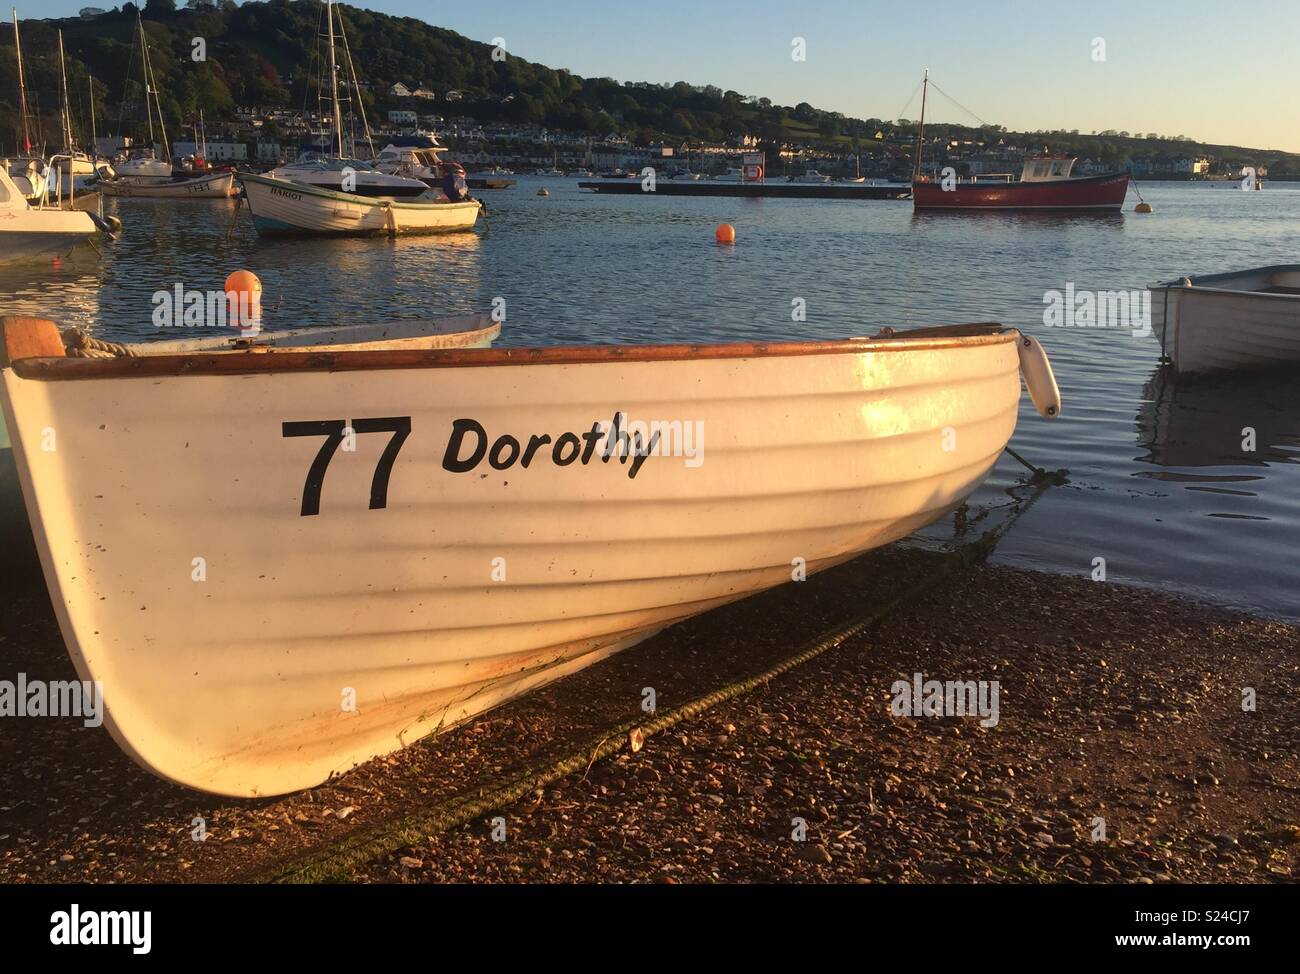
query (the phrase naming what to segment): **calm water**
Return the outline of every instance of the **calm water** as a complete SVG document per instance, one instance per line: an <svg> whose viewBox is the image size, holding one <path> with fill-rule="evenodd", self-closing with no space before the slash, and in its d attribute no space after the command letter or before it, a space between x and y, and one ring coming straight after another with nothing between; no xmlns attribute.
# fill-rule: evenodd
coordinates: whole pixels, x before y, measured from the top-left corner
<svg viewBox="0 0 1300 974"><path fill-rule="evenodd" d="M1105 557L1111 581L1169 588L1216 602L1300 620L1300 586L1295 583L1300 524L1300 376L1172 385L1157 379L1157 342L1118 330L1045 328L1043 295L1048 289L1129 290L1176 276L1300 261L1300 185L1271 184L1261 193L1243 193L1233 184L1141 184L1154 215L1122 215L914 215L910 203L608 197L579 192L574 179L525 178L512 190L485 194L492 212L480 231L454 239L286 241L257 238L246 211L228 202L111 200L126 229L102 260L76 257L57 269L0 276L4 310L34 313L93 329L101 337L144 340L160 335L150 322L152 292L175 285L218 290L230 270L246 266L261 275L270 328L483 310L501 295L509 308L502 344L706 341L862 336L883 325L908 326L969 320L999 320L1041 337L1052 357L1066 405L1061 420L1040 421L1025 399L1014 444L1038 465L1069 468L1071 485L1051 491L1023 517L998 551L1000 561L1073 574L1089 574L1095 557ZM995 504L1021 468L1006 459L974 502ZM735 248L716 247L712 228L724 220L738 228ZM1256 428L1259 449L1243 453L1241 429ZM791 301L807 301L807 322L791 321Z"/></svg>

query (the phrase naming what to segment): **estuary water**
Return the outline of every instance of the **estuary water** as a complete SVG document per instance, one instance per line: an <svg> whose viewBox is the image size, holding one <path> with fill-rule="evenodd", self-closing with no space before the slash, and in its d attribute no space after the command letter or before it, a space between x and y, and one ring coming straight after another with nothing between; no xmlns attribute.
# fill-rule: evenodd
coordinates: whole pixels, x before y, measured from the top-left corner
<svg viewBox="0 0 1300 974"><path fill-rule="evenodd" d="M996 561L1084 576L1104 557L1108 581L1169 589L1223 605L1300 621L1297 557L1300 534L1300 374L1173 383L1160 377L1156 338L1125 328L1049 327L1043 315L1052 291L1140 291L1149 283L1183 276L1300 261L1300 184L1269 184L1260 192L1242 192L1236 183L1138 184L1155 213L1135 214L1133 188L1123 215L914 214L910 202L695 199L592 195L564 177L522 177L513 189L483 193L491 213L470 235L396 240L259 239L245 208L232 201L108 200L106 212L123 220L123 237L98 254L83 249L55 266L0 272L0 310L48 317L114 340L178 338L152 325L153 294L176 286L215 291L236 268L253 269L263 281L268 328L438 315L486 309L504 297L508 314L500 345L826 338L871 334L881 327L997 320L1039 337L1051 355L1065 403L1061 419L1041 421L1025 398L1013 446L1039 466L1069 469L1070 484L1047 491L1000 544ZM997 505L1024 469L1006 457L972 503ZM718 247L712 233L720 221L736 226L736 246ZM940 541L952 526L936 524L925 536ZM1243 448L1247 426L1255 431L1254 450Z"/></svg>

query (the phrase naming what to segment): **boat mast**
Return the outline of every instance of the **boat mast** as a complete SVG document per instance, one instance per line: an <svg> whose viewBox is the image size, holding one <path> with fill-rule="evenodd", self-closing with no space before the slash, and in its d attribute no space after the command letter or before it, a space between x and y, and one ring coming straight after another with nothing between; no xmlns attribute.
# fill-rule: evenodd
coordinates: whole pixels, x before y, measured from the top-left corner
<svg viewBox="0 0 1300 974"><path fill-rule="evenodd" d="M94 100L93 77L88 75L88 88L90 107L91 139L88 155L93 159L97 157L96 139L97 141L96 124L94 106Z"/></svg>
<svg viewBox="0 0 1300 974"><path fill-rule="evenodd" d="M30 153L31 147L28 113L19 32L18 20L16 8L11 8L14 30L18 84L19 82L20 108L24 146L24 153Z"/></svg>
<svg viewBox="0 0 1300 974"><path fill-rule="evenodd" d="M167 139L164 120L148 48L147 37L137 8L137 16L141 42L145 89L146 114L148 121L150 142L152 147L154 136L152 108L149 99L151 92L157 109L159 124L158 131L165 160L172 158Z"/></svg>
<svg viewBox="0 0 1300 974"><path fill-rule="evenodd" d="M333 113L333 121L336 137L338 157L343 157L343 140L341 112L339 102L332 4L332 0L326 0L328 25L329 67Z"/></svg>
<svg viewBox="0 0 1300 974"><path fill-rule="evenodd" d="M61 96L62 100L61 115L61 125L63 137L63 148L65 152L72 153L72 138L66 70L62 31L58 30L59 53L61 77Z"/></svg>
<svg viewBox="0 0 1300 974"><path fill-rule="evenodd" d="M149 102L150 87L149 80L147 42L139 11L137 8L137 18L142 50L142 72L144 84L145 104L149 136L150 150L154 144L154 134L152 122L152 109Z"/></svg>
<svg viewBox="0 0 1300 974"><path fill-rule="evenodd" d="M928 67L924 73L922 103L913 175L913 184L919 180L921 167L921 156L923 145L926 102L926 96L928 92Z"/></svg>

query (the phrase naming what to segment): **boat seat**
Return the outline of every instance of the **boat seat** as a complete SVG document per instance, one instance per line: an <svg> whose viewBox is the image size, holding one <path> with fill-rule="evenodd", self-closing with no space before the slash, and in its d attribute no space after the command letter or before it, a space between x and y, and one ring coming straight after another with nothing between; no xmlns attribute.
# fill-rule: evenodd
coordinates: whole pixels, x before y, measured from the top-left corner
<svg viewBox="0 0 1300 974"><path fill-rule="evenodd" d="M25 358L48 357L66 357L66 350L57 325L48 319L26 316L2 316L0 320L0 333L4 337L0 341L0 368L8 367L11 363Z"/></svg>

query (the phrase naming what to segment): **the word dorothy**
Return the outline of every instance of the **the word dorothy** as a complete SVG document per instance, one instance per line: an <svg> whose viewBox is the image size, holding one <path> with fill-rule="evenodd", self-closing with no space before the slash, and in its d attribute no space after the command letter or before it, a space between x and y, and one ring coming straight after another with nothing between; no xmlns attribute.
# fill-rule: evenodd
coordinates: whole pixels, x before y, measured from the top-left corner
<svg viewBox="0 0 1300 974"><path fill-rule="evenodd" d="M157 328L180 327L203 328L238 328L242 337L254 337L261 331L261 316L260 297L247 291L237 291L187 289L179 282L170 290L154 291L151 301L153 305L152 322Z"/></svg>
<svg viewBox="0 0 1300 974"><path fill-rule="evenodd" d="M104 700L103 687L101 681L56 681L28 680L25 673L19 672L16 681L0 680L0 717L18 716L81 717L85 727L99 727L103 721Z"/></svg>
<svg viewBox="0 0 1300 974"><path fill-rule="evenodd" d="M605 464L615 457L624 465L631 458L628 477L634 479L648 457L683 457L685 467L698 468L704 461L704 428L702 420L629 421L625 412L617 411L611 421L595 420L588 431L564 432L553 438L550 433L516 436L506 433L493 439L483 425L473 418L454 419L442 463L443 469L453 473L467 473L474 470L485 458L493 469L506 470L517 464L526 470L538 455L549 456L555 466L564 467L577 462L586 467L596 457Z"/></svg>
<svg viewBox="0 0 1300 974"><path fill-rule="evenodd" d="M989 729L999 723L1000 685L998 681L951 681L925 680L923 673L914 673L911 683L905 680L895 681L891 688L892 695L891 712L894 716L920 717L925 716L943 717L977 715L981 717L980 725Z"/></svg>
<svg viewBox="0 0 1300 974"><path fill-rule="evenodd" d="M1151 333L1151 296L1149 291L1098 291L1076 290L1073 283L1068 283L1063 291L1050 289L1043 294L1044 305L1043 322L1048 327L1109 328L1129 328L1134 337L1145 337Z"/></svg>

